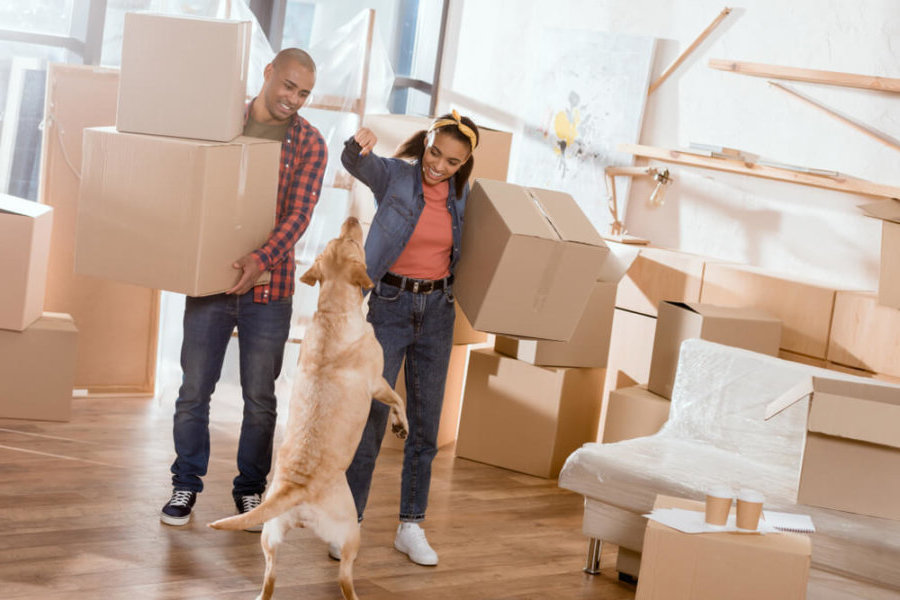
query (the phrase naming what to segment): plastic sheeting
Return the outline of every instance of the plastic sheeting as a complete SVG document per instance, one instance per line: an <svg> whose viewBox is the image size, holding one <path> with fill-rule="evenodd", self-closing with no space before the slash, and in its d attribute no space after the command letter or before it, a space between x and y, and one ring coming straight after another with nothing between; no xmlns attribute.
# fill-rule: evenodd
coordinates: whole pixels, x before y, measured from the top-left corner
<svg viewBox="0 0 900 600"><path fill-rule="evenodd" d="M809 401L805 399L767 421L763 418L766 405L807 375L856 380L860 378L701 340L686 340L681 349L669 420L656 435L609 444L587 443L569 457L560 474L559 485L599 501L640 514L649 512L658 493L702 500L706 488L713 484L752 488L764 493L767 508L811 514L818 530L813 536L813 567L900 588L900 522L796 504ZM602 539L602 532L589 532Z"/></svg>

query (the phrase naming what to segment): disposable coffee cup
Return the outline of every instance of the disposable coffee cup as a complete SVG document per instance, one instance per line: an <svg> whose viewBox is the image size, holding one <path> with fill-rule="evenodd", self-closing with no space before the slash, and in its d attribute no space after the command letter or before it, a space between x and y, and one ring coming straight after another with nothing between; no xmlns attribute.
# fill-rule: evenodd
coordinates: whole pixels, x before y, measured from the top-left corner
<svg viewBox="0 0 900 600"><path fill-rule="evenodd" d="M705 508L705 521L709 524L719 526L723 526L726 524L733 500L733 493L731 489L726 486L715 486L707 490Z"/></svg>
<svg viewBox="0 0 900 600"><path fill-rule="evenodd" d="M740 491L737 500L736 525L738 529L747 530L757 530L762 511L764 498L762 494L754 490L749 490L745 489Z"/></svg>

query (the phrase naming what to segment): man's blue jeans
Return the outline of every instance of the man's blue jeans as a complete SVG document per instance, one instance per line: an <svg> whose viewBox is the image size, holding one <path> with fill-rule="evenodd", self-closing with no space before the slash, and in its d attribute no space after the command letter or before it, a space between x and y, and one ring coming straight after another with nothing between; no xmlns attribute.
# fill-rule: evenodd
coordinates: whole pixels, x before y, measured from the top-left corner
<svg viewBox="0 0 900 600"><path fill-rule="evenodd" d="M406 410L410 428L404 450L399 517L401 521L417 522L425 519L431 476L431 463L437 451L437 440L446 376L451 352L455 311L453 293L448 290L424 294L412 293L379 281L370 295L368 316L384 354L384 378L393 386L405 357ZM373 399L368 420L354 459L346 474L361 520L368 498L372 475L389 416L389 407Z"/></svg>
<svg viewBox="0 0 900 600"><path fill-rule="evenodd" d="M175 405L174 426L174 443L177 456L171 467L173 488L200 492L203 488L202 477L206 475L210 452L209 418L210 400L220 376L227 346L235 326L238 331L240 375L244 406L237 456L238 474L233 483L234 497L264 492L271 465L276 414L275 380L281 371L285 345L289 334L292 305L290 297L263 304L253 303L253 290L240 296L220 294L211 296L186 298L184 317L184 334L181 353L183 379Z"/></svg>

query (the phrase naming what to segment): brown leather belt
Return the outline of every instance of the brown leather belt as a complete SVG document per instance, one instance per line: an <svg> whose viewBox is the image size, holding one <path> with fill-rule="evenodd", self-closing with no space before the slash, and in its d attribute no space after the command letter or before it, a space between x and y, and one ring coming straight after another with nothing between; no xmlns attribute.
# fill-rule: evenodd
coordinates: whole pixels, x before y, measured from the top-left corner
<svg viewBox="0 0 900 600"><path fill-rule="evenodd" d="M380 281L413 293L420 293L427 294L434 291L443 290L451 285L453 281L453 275L437 280L432 280L418 279L397 275L388 271Z"/></svg>

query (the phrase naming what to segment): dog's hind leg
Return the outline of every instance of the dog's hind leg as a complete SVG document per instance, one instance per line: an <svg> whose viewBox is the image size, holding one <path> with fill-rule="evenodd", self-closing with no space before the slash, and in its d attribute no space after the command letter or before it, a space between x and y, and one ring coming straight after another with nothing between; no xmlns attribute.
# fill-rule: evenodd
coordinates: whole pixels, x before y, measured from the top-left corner
<svg viewBox="0 0 900 600"><path fill-rule="evenodd" d="M381 377L373 394L374 398L390 407L392 432L400 438L404 439L408 436L409 426L406 414L405 404L403 400L391 387L383 377Z"/></svg>
<svg viewBox="0 0 900 600"><path fill-rule="evenodd" d="M360 531L356 508L346 478L342 472L331 486L322 496L321 501L314 507L306 506L314 512L314 516L305 523L324 541L341 547L341 560L339 570L339 583L345 600L358 600L353 583L353 567L360 545Z"/></svg>
<svg viewBox="0 0 900 600"><path fill-rule="evenodd" d="M261 546L265 557L266 563L263 585L261 592L256 600L269 600L272 596L274 591L275 579L276 551L283 539L290 526L288 515L284 514L266 522L263 527L261 538Z"/></svg>

